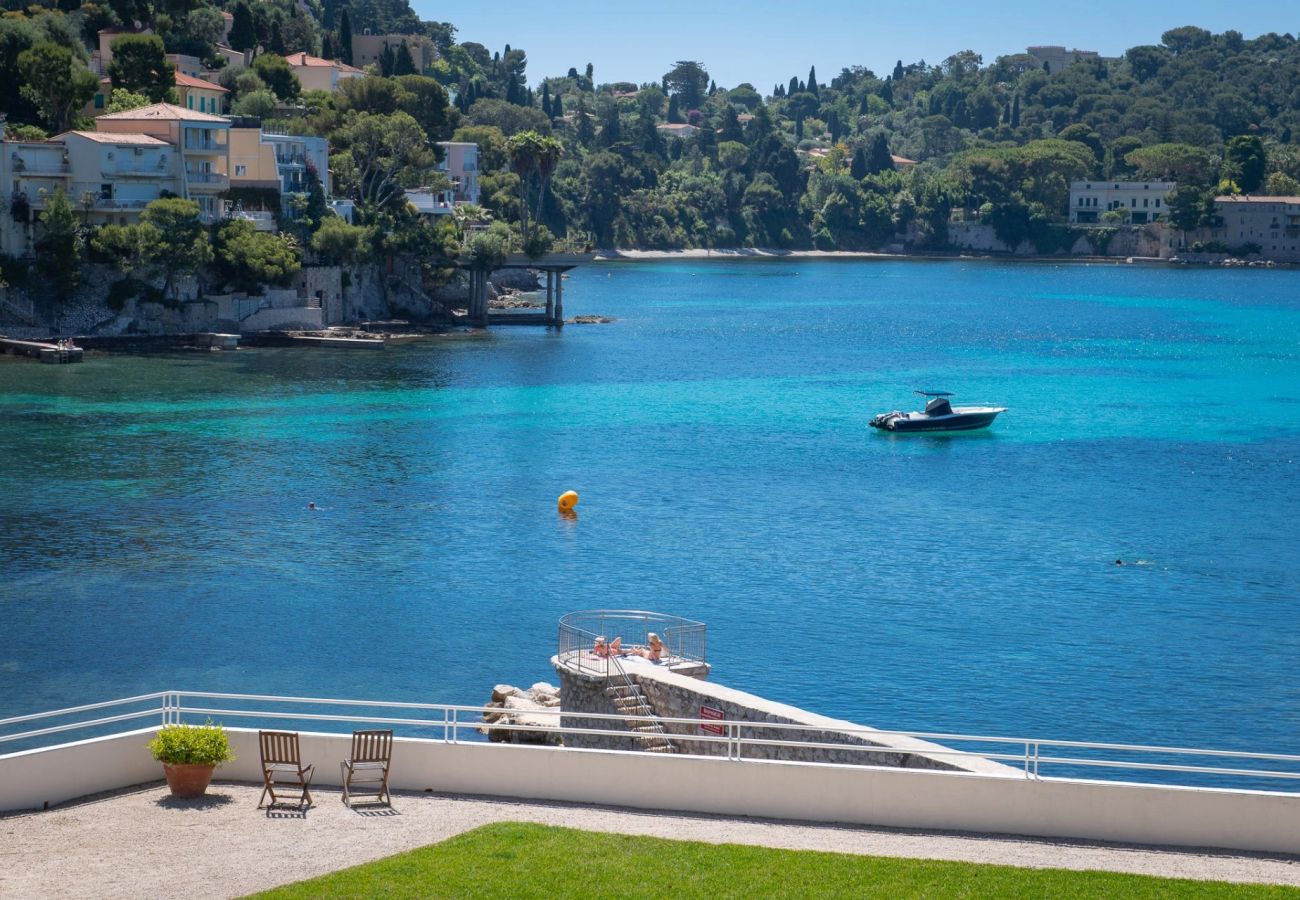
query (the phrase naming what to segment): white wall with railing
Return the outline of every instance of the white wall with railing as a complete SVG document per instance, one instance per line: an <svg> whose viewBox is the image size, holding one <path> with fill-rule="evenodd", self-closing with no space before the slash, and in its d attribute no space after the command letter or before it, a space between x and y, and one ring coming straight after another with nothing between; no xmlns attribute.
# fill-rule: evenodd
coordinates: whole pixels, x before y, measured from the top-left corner
<svg viewBox="0 0 1300 900"><path fill-rule="evenodd" d="M1137 772L1213 772L1265 787L1300 785L1300 756L983 736L947 736L1004 748L984 755L1022 766L1016 776L747 759L744 722L728 722L721 736L700 738L726 743L728 756L710 757L492 744L474 738L481 707L213 693L163 693L0 720L0 748L46 741L44 745L0 756L0 811L37 808L161 778L160 766L150 759L144 744L162 722L215 720L226 723L237 759L218 771L218 778L260 783L256 727L299 730L304 761L315 763L317 785L338 785L338 764L347 754L352 727L390 726L399 731L391 780L395 789L511 797L675 811L926 829L941 829L1300 854L1300 795L1289 790L1192 787L1042 776L1042 766L1065 763ZM116 732L69 743L47 744L89 730ZM1150 763L1100 757L1095 754L1150 754ZM1161 761L1176 752L1190 761L1182 764ZM798 741L800 728L791 726L788 740ZM953 757L973 754L954 748Z"/></svg>

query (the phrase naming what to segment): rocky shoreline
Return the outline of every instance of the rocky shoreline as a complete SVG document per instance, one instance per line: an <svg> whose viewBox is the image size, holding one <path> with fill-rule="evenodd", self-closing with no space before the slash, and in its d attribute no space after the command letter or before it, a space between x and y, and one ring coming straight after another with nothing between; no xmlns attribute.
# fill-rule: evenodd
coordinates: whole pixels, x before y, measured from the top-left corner
<svg viewBox="0 0 1300 900"><path fill-rule="evenodd" d="M485 734L490 742L526 744L563 745L559 731L559 716L546 711L560 709L560 688L540 681L527 690L501 683L493 688L490 701L485 706L495 711L483 713L484 725L479 728L480 733ZM523 731L499 726L520 726Z"/></svg>

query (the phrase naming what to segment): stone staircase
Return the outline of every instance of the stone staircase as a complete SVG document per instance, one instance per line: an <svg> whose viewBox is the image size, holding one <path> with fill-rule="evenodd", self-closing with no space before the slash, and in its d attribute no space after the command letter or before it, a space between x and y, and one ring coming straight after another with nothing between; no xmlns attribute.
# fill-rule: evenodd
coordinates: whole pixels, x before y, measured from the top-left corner
<svg viewBox="0 0 1300 900"><path fill-rule="evenodd" d="M655 714L640 687L625 676L622 683L612 683L606 687L604 693L611 701L619 713L629 717L625 722L630 731L634 732L644 751L658 753L677 753L676 747L668 740L661 724L656 721L638 721L636 717L653 717Z"/></svg>

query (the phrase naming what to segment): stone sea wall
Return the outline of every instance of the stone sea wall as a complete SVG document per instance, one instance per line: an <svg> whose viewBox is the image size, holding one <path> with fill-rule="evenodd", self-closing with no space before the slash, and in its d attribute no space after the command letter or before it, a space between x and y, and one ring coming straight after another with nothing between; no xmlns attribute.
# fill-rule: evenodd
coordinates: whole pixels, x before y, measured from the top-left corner
<svg viewBox="0 0 1300 900"><path fill-rule="evenodd" d="M625 667L629 677L636 683L658 717L699 719L718 715L717 724L725 730L730 722L750 723L742 730L744 759L754 759L880 766L935 770L970 771L1002 775L1010 771L1003 765L976 758L945 757L926 753L948 749L925 741L883 734L878 736L851 733L866 726L824 716L653 665L630 661ZM585 718L582 713L613 714L619 713L605 693L606 679L577 672L554 659L559 677L564 726L613 729L609 735L569 735L564 745L599 749L638 750L642 745L616 722ZM727 756L726 742L700 739L719 737L695 725L664 723L663 727L679 753L710 756ZM829 747L763 745L756 742L767 740L836 745ZM764 723L809 726L805 731L761 727Z"/></svg>

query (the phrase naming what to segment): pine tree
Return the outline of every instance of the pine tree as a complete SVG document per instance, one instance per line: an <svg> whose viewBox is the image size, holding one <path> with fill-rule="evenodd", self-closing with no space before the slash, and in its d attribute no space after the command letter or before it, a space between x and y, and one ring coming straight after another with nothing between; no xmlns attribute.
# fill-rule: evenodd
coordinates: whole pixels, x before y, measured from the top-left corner
<svg viewBox="0 0 1300 900"><path fill-rule="evenodd" d="M353 39L352 28L349 11L345 6L341 13L339 32L339 56L344 64L353 65L354 59L352 45Z"/></svg>
<svg viewBox="0 0 1300 900"><path fill-rule="evenodd" d="M815 65L810 70L807 83L807 91L815 96L818 96L818 87L816 78Z"/></svg>

